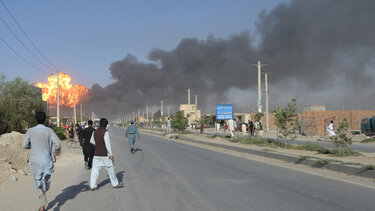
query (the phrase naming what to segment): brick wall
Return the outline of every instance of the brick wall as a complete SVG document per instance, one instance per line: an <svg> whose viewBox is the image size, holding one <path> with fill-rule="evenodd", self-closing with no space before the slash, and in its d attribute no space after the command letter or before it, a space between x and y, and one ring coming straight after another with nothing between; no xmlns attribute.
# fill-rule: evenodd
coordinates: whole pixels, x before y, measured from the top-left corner
<svg viewBox="0 0 375 211"><path fill-rule="evenodd" d="M369 117L375 116L375 110L345 110L341 111L304 111L299 115L299 119L300 119L303 132L307 135L326 135L325 131L331 119L334 121L334 129L338 128L338 123L342 122L344 118L347 118L349 125L349 130L360 130L361 119ZM274 122L274 115L269 113L269 122L270 130L276 130L277 128ZM266 127L266 121L265 116L262 119L262 124ZM256 113L250 113L253 120Z"/></svg>

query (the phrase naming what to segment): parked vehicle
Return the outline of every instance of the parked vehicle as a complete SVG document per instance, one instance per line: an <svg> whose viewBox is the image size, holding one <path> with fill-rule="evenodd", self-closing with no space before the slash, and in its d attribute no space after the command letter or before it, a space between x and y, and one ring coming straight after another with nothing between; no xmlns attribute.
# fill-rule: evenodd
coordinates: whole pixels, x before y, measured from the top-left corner
<svg viewBox="0 0 375 211"><path fill-rule="evenodd" d="M361 132L363 133L367 136L374 136L375 134L375 116L371 116L373 117L370 117L362 119L361 126Z"/></svg>

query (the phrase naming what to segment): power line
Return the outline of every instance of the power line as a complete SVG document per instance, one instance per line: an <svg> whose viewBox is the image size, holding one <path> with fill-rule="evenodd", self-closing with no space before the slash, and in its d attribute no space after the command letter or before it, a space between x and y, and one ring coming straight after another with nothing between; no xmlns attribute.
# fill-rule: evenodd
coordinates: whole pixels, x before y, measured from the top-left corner
<svg viewBox="0 0 375 211"><path fill-rule="evenodd" d="M45 66L49 69L53 70L53 68L52 68L43 62L28 48L24 43L15 33L4 20L0 15L0 19L1 21L13 35L21 44L34 58L35 59L41 63L41 64Z"/></svg>
<svg viewBox="0 0 375 211"><path fill-rule="evenodd" d="M0 41L1 41L12 51L26 63L28 64L35 69L41 72L49 74L53 74L53 73L42 70L35 66L27 60L22 56L14 49L4 40L0 37Z"/></svg>
<svg viewBox="0 0 375 211"><path fill-rule="evenodd" d="M31 39L30 37L23 29L16 19L10 11L6 6L3 0L0 0L1 3L13 20L24 34L36 50L49 64L57 70L59 69L51 62L50 61L41 51Z"/></svg>

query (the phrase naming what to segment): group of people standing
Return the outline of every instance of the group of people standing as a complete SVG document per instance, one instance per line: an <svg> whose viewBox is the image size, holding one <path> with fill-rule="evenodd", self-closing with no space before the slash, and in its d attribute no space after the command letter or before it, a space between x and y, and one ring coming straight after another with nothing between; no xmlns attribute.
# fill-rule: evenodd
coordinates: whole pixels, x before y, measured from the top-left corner
<svg viewBox="0 0 375 211"><path fill-rule="evenodd" d="M40 202L40 206L39 210L44 211L46 208L47 203L46 192L49 190L51 182L51 176L54 171L54 164L56 161L56 156L59 156L61 152L61 142L54 131L50 128L45 126L46 114L43 112L37 112L35 116L38 125L27 130L22 146L25 149L31 149L29 160L29 167L34 180L34 189L38 196ZM114 154L113 156L110 140L109 133L107 129L108 120L104 118L100 118L100 126L95 130L93 127L93 121L89 120L88 123L88 127L80 130L76 129L83 151L86 170L91 169L90 182L90 190L93 191L97 190L96 182L98 178L101 169L105 168L109 176L113 188L118 188L123 187L123 182L119 182L115 173L114 166ZM131 154L135 154L134 144L136 136L140 138L138 130L132 121L131 124L127 129L125 135L128 139L130 147Z"/></svg>
<svg viewBox="0 0 375 211"><path fill-rule="evenodd" d="M240 130L242 130L242 133L247 134L247 129L251 136L263 136L263 126L261 122L255 122L255 123L250 120L249 119L248 125L242 123ZM235 129L237 128L237 124L235 120L231 119L230 119L225 122L222 119L222 122L218 122L216 123L216 127L217 133L220 133L221 127L221 125L224 125L224 132L228 132L227 131L230 133L231 137L234 137L235 135Z"/></svg>

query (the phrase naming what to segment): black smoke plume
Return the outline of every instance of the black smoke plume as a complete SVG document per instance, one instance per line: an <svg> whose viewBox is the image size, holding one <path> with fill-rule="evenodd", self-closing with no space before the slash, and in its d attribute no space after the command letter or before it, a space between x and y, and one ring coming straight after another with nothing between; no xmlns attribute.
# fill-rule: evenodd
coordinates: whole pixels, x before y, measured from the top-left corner
<svg viewBox="0 0 375 211"><path fill-rule="evenodd" d="M257 69L253 65L259 60L269 65L263 67L263 72L269 72L269 88L271 109L277 105L286 103L293 97L297 98L297 102L300 106L309 105L325 105L329 108L335 109L344 107L354 109L371 109L375 102L375 94L373 90L375 57L375 1L369 0L313 0L294 0L280 4L270 11L261 11L256 26L256 31L252 34L248 32L233 35L226 39L216 38L210 34L205 41L194 38L183 38L175 49L168 51L154 48L149 54L149 63L140 62L129 53L123 60L113 62L109 69L115 82L103 88L97 84L92 87L86 104L98 114L115 117L119 114L123 115L141 109L141 113L145 110L145 106L159 106L162 98L165 105L170 105L175 109L178 104L187 103L187 89L192 88L192 104L194 95L198 95L198 105L204 112L213 112L217 103L233 103L237 111L256 111L257 89ZM264 106L264 94L262 97Z"/></svg>

